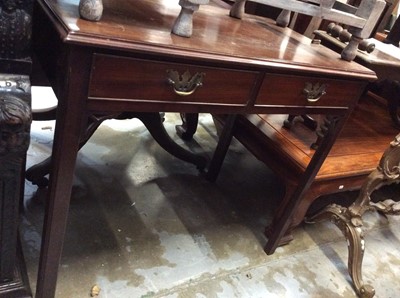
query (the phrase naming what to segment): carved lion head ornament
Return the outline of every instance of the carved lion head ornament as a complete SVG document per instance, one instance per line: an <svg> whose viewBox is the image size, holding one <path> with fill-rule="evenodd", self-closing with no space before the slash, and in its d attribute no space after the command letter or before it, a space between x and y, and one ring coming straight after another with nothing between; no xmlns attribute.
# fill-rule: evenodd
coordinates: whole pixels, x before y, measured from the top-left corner
<svg viewBox="0 0 400 298"><path fill-rule="evenodd" d="M26 151L29 145L30 137L29 133L32 120L32 115L30 106L23 100L15 96L8 94L2 94L0 97L0 156L2 156L11 153L17 153Z"/></svg>

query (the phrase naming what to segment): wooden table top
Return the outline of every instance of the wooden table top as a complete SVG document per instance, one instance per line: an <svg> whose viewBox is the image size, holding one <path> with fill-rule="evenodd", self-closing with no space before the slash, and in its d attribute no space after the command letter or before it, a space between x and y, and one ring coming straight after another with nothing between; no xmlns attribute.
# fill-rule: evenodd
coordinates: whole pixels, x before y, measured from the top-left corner
<svg viewBox="0 0 400 298"><path fill-rule="evenodd" d="M254 68L263 67L284 69L289 68L309 73L332 74L347 77L354 77L374 80L375 76L372 71L356 63L342 60L338 54L320 45L312 44L310 39L287 28L278 27L273 20L256 16L248 15L242 20L229 17L229 6L224 2L217 0L212 0L209 5L202 5L194 15L194 24L193 35L189 38L182 37L171 34L171 28L180 10L179 1L161 0L122 0L118 1L104 0L104 13L100 22L92 22L80 19L78 10L79 0L41 0L53 13L52 19L65 43L109 48L133 52L146 52L151 54L185 57L193 61L218 61L222 63L230 63L234 60L237 65L243 64Z"/></svg>

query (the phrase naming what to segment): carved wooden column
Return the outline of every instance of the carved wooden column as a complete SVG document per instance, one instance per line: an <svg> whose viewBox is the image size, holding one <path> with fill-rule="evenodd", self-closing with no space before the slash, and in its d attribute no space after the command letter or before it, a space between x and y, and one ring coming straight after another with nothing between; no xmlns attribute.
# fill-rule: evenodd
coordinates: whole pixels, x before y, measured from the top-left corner
<svg viewBox="0 0 400 298"><path fill-rule="evenodd" d="M32 11L32 0L3 0L0 4L0 141L0 297L31 297L30 291L25 271L24 263L18 240L19 212L20 205L23 195L25 160L30 138L29 134L32 117L31 112L31 97L29 76L31 71L30 46Z"/></svg>

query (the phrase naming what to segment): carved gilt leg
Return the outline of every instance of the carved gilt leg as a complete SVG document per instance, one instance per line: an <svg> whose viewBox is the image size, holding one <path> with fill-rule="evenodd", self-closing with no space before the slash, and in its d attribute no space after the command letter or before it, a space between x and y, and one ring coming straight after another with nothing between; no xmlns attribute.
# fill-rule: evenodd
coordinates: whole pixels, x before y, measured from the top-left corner
<svg viewBox="0 0 400 298"><path fill-rule="evenodd" d="M361 297L374 297L375 291L373 287L363 282L362 277L362 264L365 248L365 244L364 235L362 229L362 222L361 217L353 217L347 208L334 204L327 206L321 213L319 213L306 221L311 222L316 222L329 219L341 230L347 241L348 247L348 271L352 279L357 294Z"/></svg>
<svg viewBox="0 0 400 298"><path fill-rule="evenodd" d="M330 218L342 231L348 242L349 255L348 256L348 269L358 295L362 297L373 297L375 292L372 286L364 284L362 277L362 262L365 246L362 228L362 216L367 211L374 210L386 214L400 214L400 202L395 202L391 200L386 200L382 202L374 203L370 200L371 194L382 186L400 182L400 133L384 153L376 170L371 173L363 184L358 197L354 203L348 208L333 204L328 206L321 212L306 220L308 222L315 222Z"/></svg>

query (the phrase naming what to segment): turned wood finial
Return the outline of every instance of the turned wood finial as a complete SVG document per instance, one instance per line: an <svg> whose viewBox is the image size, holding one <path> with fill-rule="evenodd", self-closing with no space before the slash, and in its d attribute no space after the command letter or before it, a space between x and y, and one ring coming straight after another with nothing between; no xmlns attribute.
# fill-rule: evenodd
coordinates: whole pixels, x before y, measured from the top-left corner
<svg viewBox="0 0 400 298"><path fill-rule="evenodd" d="M30 106L23 100L13 95L5 93L0 95L0 124L2 137L0 141L0 157L14 153L24 152L28 149L30 137L29 138L30 125L32 120L32 116Z"/></svg>

